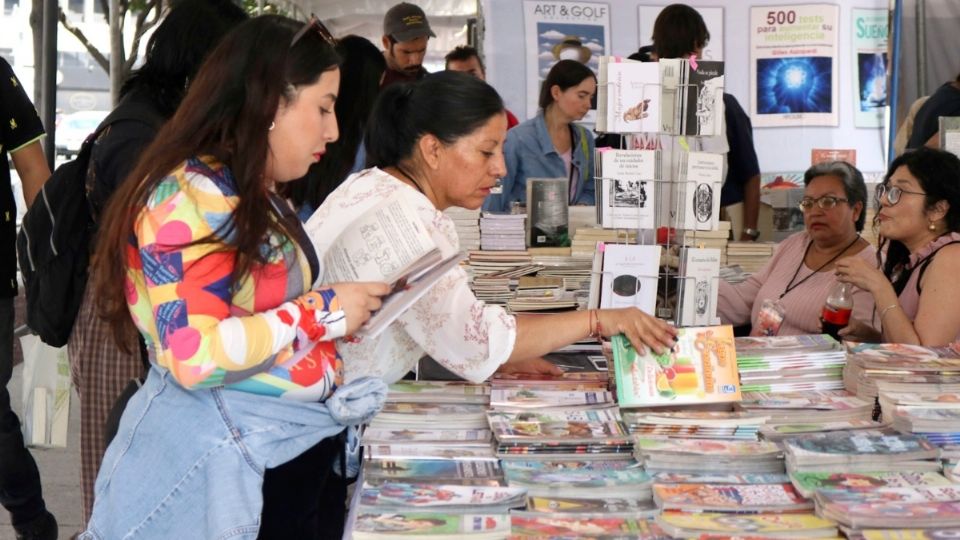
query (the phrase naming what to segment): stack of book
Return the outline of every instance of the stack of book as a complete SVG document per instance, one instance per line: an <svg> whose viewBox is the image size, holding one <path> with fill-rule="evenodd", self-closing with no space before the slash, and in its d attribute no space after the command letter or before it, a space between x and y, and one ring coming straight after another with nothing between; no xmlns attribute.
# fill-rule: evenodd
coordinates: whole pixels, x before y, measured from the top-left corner
<svg viewBox="0 0 960 540"><path fill-rule="evenodd" d="M526 249L526 229L525 224L526 214L499 214L484 212L480 220L480 231L481 249L485 251L517 251Z"/></svg>
<svg viewBox="0 0 960 540"><path fill-rule="evenodd" d="M925 347L917 345L897 344L880 344L847 342L847 363L843 372L844 384L847 389L861 397L872 399L878 396L878 383L885 382L887 390L907 392L925 391L929 389L945 393L960 393L960 353L954 347Z"/></svg>
<svg viewBox="0 0 960 540"><path fill-rule="evenodd" d="M837 538L837 529L835 524L811 514L745 514L731 515L726 513L704 512L693 513L665 512L656 519L665 532L675 538L702 538L706 537L721 538Z"/></svg>
<svg viewBox="0 0 960 540"><path fill-rule="evenodd" d="M585 227L575 229L571 247L571 255L574 257L593 257L596 250L597 243L600 242L616 244L637 244L637 231L628 229L606 229L594 227Z"/></svg>
<svg viewBox="0 0 960 540"><path fill-rule="evenodd" d="M838 432L819 434L787 439L783 442L788 472L792 474L798 472L895 472L899 471L918 472L929 471L938 472L940 468L938 449L926 440L913 435L866 432L850 433Z"/></svg>
<svg viewBox="0 0 960 540"><path fill-rule="evenodd" d="M744 474L748 473L775 474L784 472L782 450L774 443L758 441L728 441L708 439L703 440L691 439L654 439L638 437L634 440L635 456L651 474L660 472Z"/></svg>
<svg viewBox="0 0 960 540"><path fill-rule="evenodd" d="M918 529L931 529L932 539L940 536L932 528L960 527L960 488L952 485L925 487L882 487L867 491L855 491L839 489L828 489L818 490L814 497L819 516L838 522L847 537L858 537L861 529L902 529L904 525ZM927 536L918 535L921 539Z"/></svg>
<svg viewBox="0 0 960 540"><path fill-rule="evenodd" d="M697 410L668 412L652 409L645 411L631 411L623 413L624 421L631 433L636 436L647 438L653 438L741 440L754 441L758 440L758 430L768 417L752 413L721 411L701 411Z"/></svg>
<svg viewBox="0 0 960 540"><path fill-rule="evenodd" d="M770 484L733 484L709 483L664 484L656 483L653 489L655 501L662 511L678 511L694 513L704 512L751 513L795 513L813 509L813 502L801 496L790 483Z"/></svg>
<svg viewBox="0 0 960 540"><path fill-rule="evenodd" d="M745 273L754 273L760 270L772 256L776 247L776 243L766 242L748 242L734 241L727 244L727 264L732 266L737 264Z"/></svg>
<svg viewBox="0 0 960 540"><path fill-rule="evenodd" d="M888 382L882 380L879 384L879 403L883 420L892 424L893 428L902 433L916 434L922 436L940 449L944 471L952 476L960 460L960 394L940 392L934 385L916 392L900 392L890 391L885 388Z"/></svg>
<svg viewBox="0 0 960 540"><path fill-rule="evenodd" d="M763 393L755 393L745 394L740 402L735 405L736 409L748 413L766 417L765 424L761 429L781 425L796 425L795 430L802 424L820 426L840 422L870 421L874 407L872 403L843 391L812 391L813 392L767 394Z"/></svg>
<svg viewBox="0 0 960 540"><path fill-rule="evenodd" d="M365 430L362 438L365 449L362 471L363 482L358 488L355 518L351 525L352 539L382 539L410 537L504 539L509 532L508 510L525 506L525 490L506 486L501 468L493 453L485 415L490 393L489 386L447 382L404 381L391 385L386 405Z"/></svg>
<svg viewBox="0 0 960 540"><path fill-rule="evenodd" d="M842 371L846 358L844 348L837 341L828 335L802 335L798 336L740 337L736 339L737 362L739 371L742 391L771 393L834 390L843 389Z"/></svg>
<svg viewBox="0 0 960 540"><path fill-rule="evenodd" d="M543 277L539 276L523 276L519 278L513 297L507 301L507 306L512 312L535 311L553 311L574 309L578 307L578 303L572 292L568 292L565 287L563 278L551 276Z"/></svg>
<svg viewBox="0 0 960 540"><path fill-rule="evenodd" d="M480 250L480 209L471 210L458 207L449 207L443 212L454 221L461 251Z"/></svg>

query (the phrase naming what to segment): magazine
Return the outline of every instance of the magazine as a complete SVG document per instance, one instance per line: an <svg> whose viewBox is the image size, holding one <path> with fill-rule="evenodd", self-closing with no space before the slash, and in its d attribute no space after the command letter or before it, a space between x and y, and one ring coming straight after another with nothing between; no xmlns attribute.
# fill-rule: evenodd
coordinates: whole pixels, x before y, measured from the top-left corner
<svg viewBox="0 0 960 540"><path fill-rule="evenodd" d="M716 326L712 327L691 327L678 329L677 342L673 348L665 354L657 355L648 350L641 356L623 335L614 336L612 342L618 401L621 407L632 407L740 401L740 393L732 326Z"/></svg>
<svg viewBox="0 0 960 540"><path fill-rule="evenodd" d="M357 336L376 337L423 295L446 273L457 266L464 256L458 253L444 259L415 209L398 192L354 219L351 226L344 229L323 256L323 283L328 284L343 282L385 282L391 286L391 292L383 298L383 306L356 332ZM309 236L313 228L309 220L305 227Z"/></svg>

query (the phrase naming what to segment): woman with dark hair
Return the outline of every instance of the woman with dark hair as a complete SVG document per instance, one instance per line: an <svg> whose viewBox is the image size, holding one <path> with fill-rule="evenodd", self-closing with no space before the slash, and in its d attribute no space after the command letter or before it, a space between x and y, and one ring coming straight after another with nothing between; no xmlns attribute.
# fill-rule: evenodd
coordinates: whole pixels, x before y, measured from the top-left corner
<svg viewBox="0 0 960 540"><path fill-rule="evenodd" d="M827 296L837 281L832 271L843 256L869 263L875 259L875 249L859 235L864 226L867 197L865 183L859 170L846 162L836 161L812 166L804 174L804 195L799 204L803 215L805 230L792 235L780 243L774 255L760 271L751 275L742 283L730 284L723 280L719 281L718 314L723 324L751 325L751 335L791 335L820 333L820 314ZM867 317L873 312L873 299L867 291L854 290L854 316Z"/></svg>
<svg viewBox="0 0 960 540"><path fill-rule="evenodd" d="M173 115L184 95L188 84L209 52L228 31L246 19L246 13L229 0L201 0L179 3L169 11L148 42L144 64L126 80L121 90L121 101L105 121L106 128L102 130L93 147L88 175L89 199L96 214L102 212L111 196L128 176L142 152L153 140L162 124ZM80 399L81 431L80 437L81 457L80 481L84 524L92 511L95 479L106 447L106 427L110 411L129 382L146 374L146 361L135 335L127 346L133 352L127 353L109 339L109 326L96 316L92 293L93 287L89 287L68 344L72 378Z"/></svg>
<svg viewBox="0 0 960 540"><path fill-rule="evenodd" d="M202 66L173 118L163 127L105 210L94 265L94 288L99 312L120 338L139 330L146 343L152 365L145 383L127 404L116 436L107 450L96 482L96 500L84 539L253 537L269 520L261 520L263 475L322 441L329 447L322 472L312 482L323 487L344 449L342 431L371 417L386 397L382 381L367 378L342 386L342 364L332 341L357 329L378 306L387 286L381 283L351 283L310 290L320 264L292 210L275 192L276 186L303 176L338 133L333 109L339 85L338 57L318 20L303 25L285 17L263 16L247 21L225 37ZM324 518L342 521L343 515L332 509Z"/></svg>
<svg viewBox="0 0 960 540"><path fill-rule="evenodd" d="M380 89L380 83L386 68L386 62L381 51L367 39L352 34L337 40L336 48L342 59L341 68L341 85L335 109L340 130L340 138L328 146L326 154L317 164L312 165L306 177L290 184L288 195L304 219L322 204L326 197L351 174L364 168L366 155L363 143L363 137L369 115Z"/></svg>
<svg viewBox="0 0 960 540"><path fill-rule="evenodd" d="M591 101L596 92L597 80L592 70L576 60L561 60L552 67L542 84L539 99L540 111L536 117L522 123L509 131L504 146L506 173L502 179L502 192L487 199L483 206L485 211L508 212L514 202L526 203L526 178L561 177L569 179L569 204L595 205L595 188L593 180L595 142L591 132L574 122L582 119L591 108Z"/></svg>
<svg viewBox="0 0 960 540"><path fill-rule="evenodd" d="M352 176L329 196L305 226L321 258L341 231L350 226L350 221L335 216L358 215L391 197L401 197L418 213L420 222L412 226L425 228L445 259L460 251L454 222L442 212L451 206L478 209L505 171L502 150L507 133L507 121L502 100L491 86L465 73L446 71L428 75L416 83L393 85L384 90L374 108L366 139L370 168ZM453 268L379 336L353 343L337 342L337 347L344 359L346 381L372 375L393 383L407 373L425 353L462 378L481 382L497 370L557 372L555 366L539 358L545 354L589 336L625 334L636 347L666 350L674 343L675 330L667 324L636 309L590 310L539 316L510 315L501 306L485 305L469 289L467 276L461 268Z"/></svg>
<svg viewBox="0 0 960 540"><path fill-rule="evenodd" d="M960 263L960 160L953 153L926 148L921 148L902 155L892 162L883 183L879 185L876 194L879 207L875 222L880 238L880 248L885 256L881 270L874 264L858 259L844 259L837 262L836 272L838 281L851 283L871 294L877 307L876 315L872 320L879 328L865 324L866 318L853 321L841 334L861 340L940 346L960 340L960 311L950 306L960 305L960 285L954 273Z"/></svg>

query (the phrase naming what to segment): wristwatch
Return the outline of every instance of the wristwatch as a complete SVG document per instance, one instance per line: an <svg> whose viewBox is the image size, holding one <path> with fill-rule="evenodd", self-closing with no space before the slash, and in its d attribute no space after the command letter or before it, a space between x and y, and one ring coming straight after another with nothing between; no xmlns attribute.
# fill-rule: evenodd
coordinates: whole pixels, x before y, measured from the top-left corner
<svg viewBox="0 0 960 540"><path fill-rule="evenodd" d="M746 228L743 230L743 234L749 237L755 241L760 237L760 231L756 229L752 228Z"/></svg>

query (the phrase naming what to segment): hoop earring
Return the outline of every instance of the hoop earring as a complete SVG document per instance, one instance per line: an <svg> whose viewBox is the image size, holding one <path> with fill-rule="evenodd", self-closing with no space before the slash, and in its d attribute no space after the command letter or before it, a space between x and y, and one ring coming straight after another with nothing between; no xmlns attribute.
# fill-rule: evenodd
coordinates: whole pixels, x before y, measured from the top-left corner
<svg viewBox="0 0 960 540"><path fill-rule="evenodd" d="M268 131L270 131L274 130L275 126L275 122L273 120L268 128Z"/></svg>

